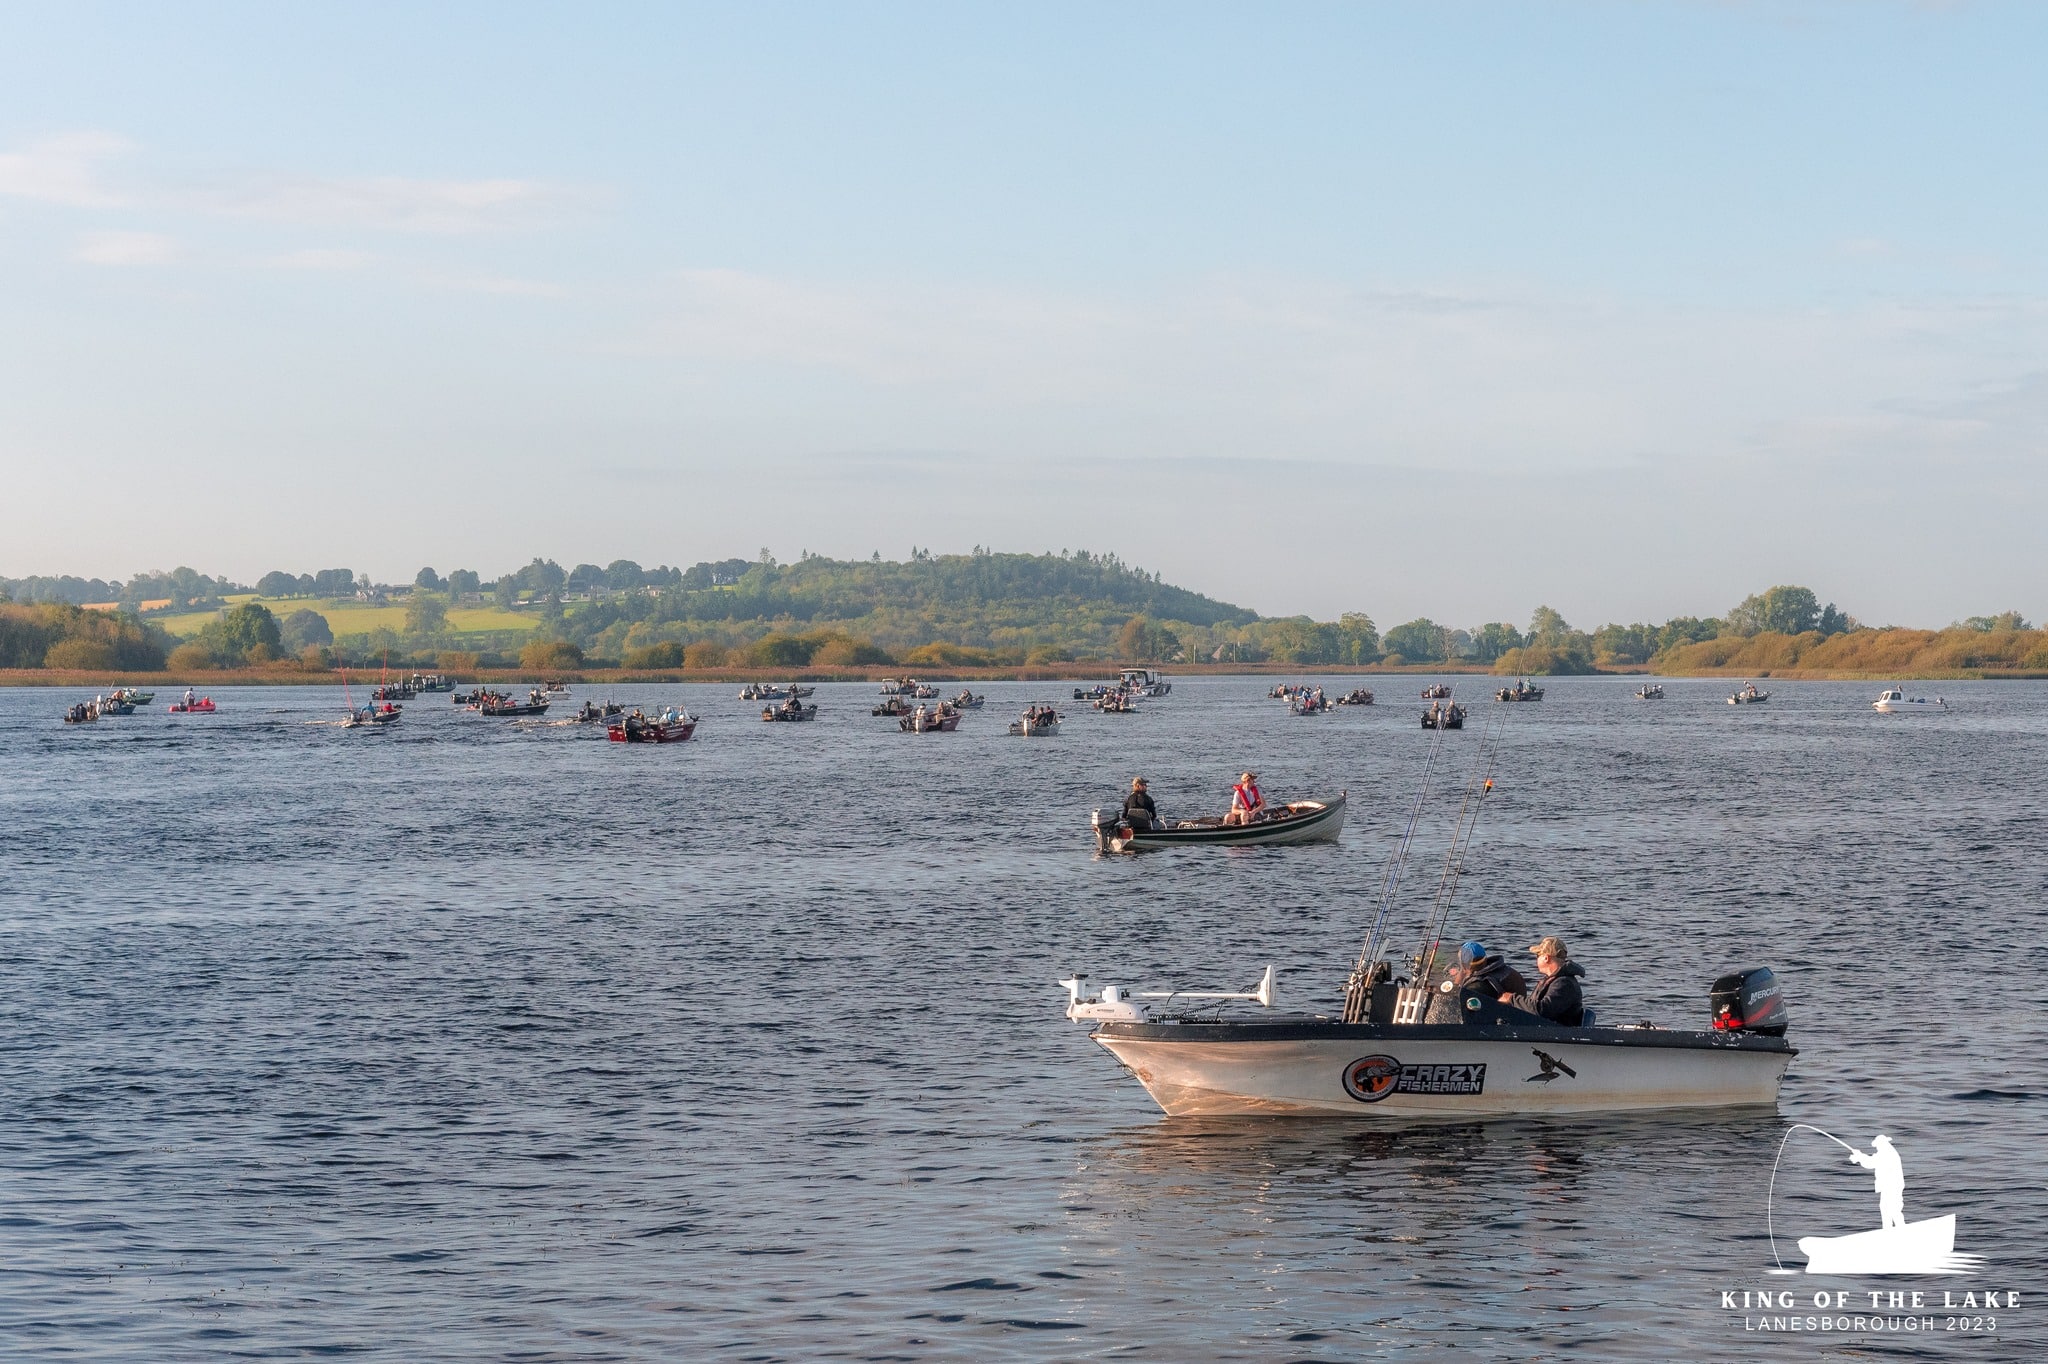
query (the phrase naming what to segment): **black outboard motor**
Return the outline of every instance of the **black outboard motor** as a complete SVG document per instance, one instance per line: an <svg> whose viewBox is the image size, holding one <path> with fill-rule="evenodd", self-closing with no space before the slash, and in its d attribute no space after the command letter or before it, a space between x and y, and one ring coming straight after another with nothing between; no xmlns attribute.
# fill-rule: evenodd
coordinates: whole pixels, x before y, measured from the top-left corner
<svg viewBox="0 0 2048 1364"><path fill-rule="evenodd" d="M1778 981L1769 967L1723 975L1713 983L1710 998L1713 1029L1743 1031L1778 1037L1785 1034L1790 1019Z"/></svg>

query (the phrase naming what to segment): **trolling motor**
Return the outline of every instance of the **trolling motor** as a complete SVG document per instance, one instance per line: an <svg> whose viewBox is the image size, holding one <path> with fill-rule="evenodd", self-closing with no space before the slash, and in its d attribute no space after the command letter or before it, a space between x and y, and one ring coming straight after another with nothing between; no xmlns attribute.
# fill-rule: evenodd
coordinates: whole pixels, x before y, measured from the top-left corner
<svg viewBox="0 0 2048 1364"><path fill-rule="evenodd" d="M1727 974L1714 981L1710 995L1713 1028L1718 1031L1751 1032L1766 1036L1782 1037L1788 1028L1789 1016L1779 984L1770 968L1758 968Z"/></svg>

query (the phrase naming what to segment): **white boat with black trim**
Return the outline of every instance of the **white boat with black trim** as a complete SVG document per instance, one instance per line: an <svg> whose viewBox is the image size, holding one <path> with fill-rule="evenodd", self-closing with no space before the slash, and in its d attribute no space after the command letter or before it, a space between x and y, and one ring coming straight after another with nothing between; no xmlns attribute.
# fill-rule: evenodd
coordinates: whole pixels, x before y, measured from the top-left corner
<svg viewBox="0 0 2048 1364"><path fill-rule="evenodd" d="M1908 697L1901 686L1895 685L1884 690L1878 699L1872 703L1874 710L1886 714L1937 713L1946 713L1945 698Z"/></svg>
<svg viewBox="0 0 2048 1364"><path fill-rule="evenodd" d="M1418 1009L1410 987L1380 984L1364 1021L1351 1023L1312 1014L1251 1018L1156 1016L1147 1001L1249 1000L1270 1006L1274 991L1269 967L1262 993L1205 995L1166 991L1134 995L1111 986L1089 999L1084 979L1069 979L1068 1018L1097 1024L1092 1038L1131 1071L1165 1113L1174 1116L1337 1116L1374 1120L1704 1108L1772 1104L1795 1049L1785 1041L1783 1003L1768 969L1734 977L1768 993L1771 1007L1740 1026L1690 1030L1649 1025L1563 1027L1478 995L1466 996L1460 1023L1395 1022L1400 1016L1428 1017L1426 999Z"/></svg>

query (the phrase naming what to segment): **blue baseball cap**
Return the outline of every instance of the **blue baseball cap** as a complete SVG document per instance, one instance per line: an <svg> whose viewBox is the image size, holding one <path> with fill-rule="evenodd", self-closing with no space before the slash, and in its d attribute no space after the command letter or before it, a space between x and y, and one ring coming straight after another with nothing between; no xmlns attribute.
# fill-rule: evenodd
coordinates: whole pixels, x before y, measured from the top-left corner
<svg viewBox="0 0 2048 1364"><path fill-rule="evenodd" d="M1488 955L1487 950L1483 944L1477 941L1467 941L1460 946L1458 956L1459 966L1468 967Z"/></svg>

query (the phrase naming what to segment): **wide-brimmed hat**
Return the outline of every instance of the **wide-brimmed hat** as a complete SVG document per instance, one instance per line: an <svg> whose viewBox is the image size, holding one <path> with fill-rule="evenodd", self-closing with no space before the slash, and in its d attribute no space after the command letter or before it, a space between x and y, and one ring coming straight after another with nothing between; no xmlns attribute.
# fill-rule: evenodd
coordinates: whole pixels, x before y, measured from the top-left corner
<svg viewBox="0 0 2048 1364"><path fill-rule="evenodd" d="M1565 942L1554 936L1546 936L1527 950L1538 956L1549 956L1560 961L1570 960Z"/></svg>

